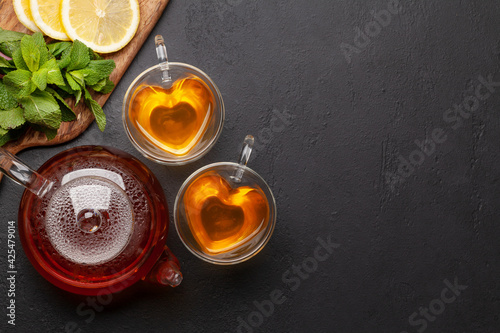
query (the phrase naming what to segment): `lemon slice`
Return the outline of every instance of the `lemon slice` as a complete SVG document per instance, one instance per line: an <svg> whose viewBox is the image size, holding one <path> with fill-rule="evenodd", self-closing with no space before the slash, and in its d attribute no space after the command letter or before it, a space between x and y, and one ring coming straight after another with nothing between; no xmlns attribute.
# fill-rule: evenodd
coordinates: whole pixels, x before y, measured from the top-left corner
<svg viewBox="0 0 500 333"><path fill-rule="evenodd" d="M79 40L95 51L101 53L109 53L117 51L127 45L136 33L140 18L138 0L62 0L61 13L63 25L69 37L73 40Z"/></svg>
<svg viewBox="0 0 500 333"><path fill-rule="evenodd" d="M30 6L32 15L35 23L41 29L43 33L54 39L63 40L69 40L62 25L60 18L60 8L61 0L30 0Z"/></svg>
<svg viewBox="0 0 500 333"><path fill-rule="evenodd" d="M33 20L33 19L30 8L29 0L13 0L13 5L16 15L21 23L27 28L32 31L35 32L40 32L40 30L37 26Z"/></svg>

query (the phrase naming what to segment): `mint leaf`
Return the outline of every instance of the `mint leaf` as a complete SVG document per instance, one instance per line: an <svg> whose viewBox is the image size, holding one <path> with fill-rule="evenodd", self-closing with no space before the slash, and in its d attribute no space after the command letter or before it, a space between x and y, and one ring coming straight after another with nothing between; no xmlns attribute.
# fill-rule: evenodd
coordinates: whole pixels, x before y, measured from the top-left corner
<svg viewBox="0 0 500 333"><path fill-rule="evenodd" d="M16 98L9 93L3 82L3 81L0 80L0 109L2 109L7 110L15 107L19 105L18 104Z"/></svg>
<svg viewBox="0 0 500 333"><path fill-rule="evenodd" d="M77 70L71 71L69 72L75 81L79 83L82 87L85 86L86 82L85 79L86 73L86 69L80 69L82 70Z"/></svg>
<svg viewBox="0 0 500 333"><path fill-rule="evenodd" d="M49 53L42 33L38 32L37 32L32 35L34 41L38 48L40 52L39 68L43 66L49 59Z"/></svg>
<svg viewBox="0 0 500 333"><path fill-rule="evenodd" d="M52 55L56 57L63 53L66 49L70 48L72 44L71 42L58 42L56 43L48 44L47 46L49 51Z"/></svg>
<svg viewBox="0 0 500 333"><path fill-rule="evenodd" d="M33 83L37 86L37 88L44 91L47 85L48 69L46 68L42 68L37 71L33 73L32 79Z"/></svg>
<svg viewBox="0 0 500 333"><path fill-rule="evenodd" d="M76 116L73 111L66 102L60 95L59 93L54 90L50 88L47 88L46 91L52 94L57 101L61 109L62 117L62 121L65 122L72 121L76 119Z"/></svg>
<svg viewBox="0 0 500 333"><path fill-rule="evenodd" d="M84 98L86 101L93 100L93 98L89 91L86 89L84 89L85 94L84 97Z"/></svg>
<svg viewBox="0 0 500 333"><path fill-rule="evenodd" d="M91 86L92 89L103 94L107 94L111 92L114 88L114 83L108 78L102 80L97 84L93 86Z"/></svg>
<svg viewBox="0 0 500 333"><path fill-rule="evenodd" d="M85 82L84 77L82 73L78 71L71 71L69 73L76 82L82 87L86 86L85 85Z"/></svg>
<svg viewBox="0 0 500 333"><path fill-rule="evenodd" d="M14 61L15 66L19 69L25 70L29 70L29 69L24 60L22 55L21 48L19 48L15 50L12 56L12 60Z"/></svg>
<svg viewBox="0 0 500 333"><path fill-rule="evenodd" d="M44 133L49 141L53 139L54 139L57 134L57 129L55 129L47 128L47 127L34 124L31 124L31 126L34 130L39 131Z"/></svg>
<svg viewBox="0 0 500 333"><path fill-rule="evenodd" d="M75 95L76 103L75 101L75 106L77 106L80 101L80 100L82 96L82 92L83 91L80 90L76 91Z"/></svg>
<svg viewBox="0 0 500 333"><path fill-rule="evenodd" d="M11 64L9 61L2 57L0 57L0 68L15 68L15 65Z"/></svg>
<svg viewBox="0 0 500 333"><path fill-rule="evenodd" d="M81 90L81 88L79 84L74 80L70 73L66 72L65 76L67 81L69 85L73 91L77 91Z"/></svg>
<svg viewBox="0 0 500 333"><path fill-rule="evenodd" d="M75 40L72 47L71 52L71 56L70 54L71 61L67 68L68 71L85 68L90 62L90 57L88 47L84 44L78 40Z"/></svg>
<svg viewBox="0 0 500 333"><path fill-rule="evenodd" d="M65 98L68 98L74 95L75 93L71 88L68 83L63 84L65 85L58 85L58 87L60 90L60 91L64 92L66 96L62 96Z"/></svg>
<svg viewBox="0 0 500 333"><path fill-rule="evenodd" d="M12 58L14 51L18 49L20 46L20 41L11 41L13 42L8 42L0 43L0 52L9 57Z"/></svg>
<svg viewBox="0 0 500 333"><path fill-rule="evenodd" d="M71 58L72 48L74 47L67 47L62 53L61 58L58 62L58 65L61 70L67 67L71 62Z"/></svg>
<svg viewBox="0 0 500 333"><path fill-rule="evenodd" d="M77 75L82 77L87 85L95 85L103 79L108 78L116 66L114 60L93 60L89 62L87 67L82 69L73 71L71 72L74 76Z"/></svg>
<svg viewBox="0 0 500 333"><path fill-rule="evenodd" d="M112 73L116 66L115 62L110 59L106 59L108 60L94 60L90 61L87 68L100 73L102 77L107 76L108 76Z"/></svg>
<svg viewBox="0 0 500 333"><path fill-rule="evenodd" d="M0 128L0 147L4 145L8 142L12 140L10 133L12 131L3 130L5 129Z"/></svg>
<svg viewBox="0 0 500 333"><path fill-rule="evenodd" d="M85 100L88 107L90 108L94 115L98 126L101 131L104 131L106 124L106 117L104 112L101 106L94 100L86 88L85 91Z"/></svg>
<svg viewBox="0 0 500 333"><path fill-rule="evenodd" d="M40 130L44 133L49 141L54 139L55 138L57 134L57 130L56 129L52 129L44 127L43 126Z"/></svg>
<svg viewBox="0 0 500 333"><path fill-rule="evenodd" d="M77 118L76 116L70 108L66 108L61 106L61 104L59 104L61 108L62 118L60 119L64 122L69 122L73 121Z"/></svg>
<svg viewBox="0 0 500 333"><path fill-rule="evenodd" d="M3 135L1 130L0 133L0 147L4 145L11 140L10 136L8 131L2 130L6 132Z"/></svg>
<svg viewBox="0 0 500 333"><path fill-rule="evenodd" d="M105 87L106 83L106 79L103 79L99 81L95 84L88 87L92 88L95 91L99 92Z"/></svg>
<svg viewBox="0 0 500 333"><path fill-rule="evenodd" d="M19 107L15 107L17 108L9 109L11 110L0 111L0 122L1 128L8 130L17 128L24 124L26 121L24 114L23 109Z"/></svg>
<svg viewBox="0 0 500 333"><path fill-rule="evenodd" d="M90 60L102 60L103 58L103 57L99 55L99 54L95 52L90 48L89 49Z"/></svg>
<svg viewBox="0 0 500 333"><path fill-rule="evenodd" d="M5 132L0 133L0 146L2 146L9 141L18 139L24 132L25 127L24 126L17 129L6 131L7 130L1 130ZM6 134L1 134L4 133Z"/></svg>
<svg viewBox="0 0 500 333"><path fill-rule="evenodd" d="M22 98L20 101L24 108L24 113L26 120L32 123L55 129L59 128L61 121L61 110L55 99L49 92L37 90L29 96Z"/></svg>
<svg viewBox="0 0 500 333"><path fill-rule="evenodd" d="M4 68L0 67L0 76L1 76L5 75L14 70L13 68Z"/></svg>
<svg viewBox="0 0 500 333"><path fill-rule="evenodd" d="M53 58L49 60L40 68L42 69L46 69L48 70L47 79L47 83L50 84L55 84L59 86L64 85L65 85L65 82L63 78L60 70L56 60L57 59Z"/></svg>
<svg viewBox="0 0 500 333"><path fill-rule="evenodd" d="M21 48L22 56L27 66L32 73L38 70L40 63L40 50L33 37L34 36L26 35L21 39Z"/></svg>
<svg viewBox="0 0 500 333"><path fill-rule="evenodd" d="M92 99L87 102L89 107L93 113L95 117L98 126L101 131L105 131L106 121L106 117L104 112L102 108L95 100Z"/></svg>
<svg viewBox="0 0 500 333"><path fill-rule="evenodd" d="M14 97L18 98L30 95L36 88L35 84L31 80L32 73L26 70L18 70L13 71L4 76L3 81L9 93L13 95Z"/></svg>
<svg viewBox="0 0 500 333"><path fill-rule="evenodd" d="M26 34L18 32L7 30L0 28L0 43L18 41L20 41Z"/></svg>

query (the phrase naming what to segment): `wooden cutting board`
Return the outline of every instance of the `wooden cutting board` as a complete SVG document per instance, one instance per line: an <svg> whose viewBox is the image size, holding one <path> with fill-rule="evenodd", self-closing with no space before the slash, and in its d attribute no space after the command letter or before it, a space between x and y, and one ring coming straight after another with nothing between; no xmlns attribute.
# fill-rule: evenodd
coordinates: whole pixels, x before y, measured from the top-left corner
<svg viewBox="0 0 500 333"><path fill-rule="evenodd" d="M107 59L112 59L116 62L116 67L110 78L116 85L120 80L162 14L169 0L139 0L140 8L140 21L138 29L135 36L127 46L120 51L103 56ZM75 138L83 132L93 122L94 117L91 111L82 102L74 108L74 99L67 100L77 116L76 120L72 122L63 122L59 128L57 136L52 140L48 141L43 133L29 129L24 135L17 140L10 142L2 147L14 154L31 147L54 145L66 142ZM32 33L19 22L13 9L12 0L0 0L0 28L27 33ZM96 93L92 96L102 107L111 94L104 95ZM155 45L150 45L152 52Z"/></svg>

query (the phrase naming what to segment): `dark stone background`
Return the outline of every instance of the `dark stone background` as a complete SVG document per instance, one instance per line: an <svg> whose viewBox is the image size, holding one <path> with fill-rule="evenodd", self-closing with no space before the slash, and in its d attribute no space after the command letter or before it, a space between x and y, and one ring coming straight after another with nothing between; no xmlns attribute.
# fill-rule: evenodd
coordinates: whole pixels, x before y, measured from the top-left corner
<svg viewBox="0 0 500 333"><path fill-rule="evenodd" d="M94 317L77 315L76 308L87 299L62 292L44 280L30 265L17 239L17 332L63 332L68 322L75 322L82 332L237 332L238 316L248 322L249 315L259 325L253 302L266 300L274 289L282 290L286 298L253 332L441 332L500 332L499 225L500 118L498 114L500 87L455 129L442 119L448 110L473 94L480 75L500 81L500 42L499 5L497 1L401 1L402 12L391 16L391 22L354 53L349 64L340 47L343 42L355 46L356 27L363 29L374 20L370 12L387 9L389 1L244 1L240 0L190 1L172 0L160 21L106 105L108 128L101 134L94 123L80 138L61 146L28 150L19 156L36 168L51 156L70 147L89 144L112 145L135 155L149 166L162 182L171 210L176 193L184 179L201 166L218 161L234 161L246 133L256 135L258 147L250 166L266 179L275 193L279 216L274 235L265 249L251 261L232 267L213 266L194 257L182 246L171 221L168 244L181 261L185 280L178 289L165 289L141 283L118 295ZM221 89L228 116L218 144L202 160L184 167L164 167L143 159L130 144L122 128L121 113L122 98L132 80L155 61L153 35L160 33L166 38L170 60L193 64L208 73ZM318 236L341 244L307 279L287 285L282 280L283 273L313 255ZM0 243L1 258L6 258L7 220L15 220L22 189L6 179L0 185L1 236ZM414 141L430 138L435 128L441 128L447 140L436 147L409 176L397 180L390 174L397 172L401 157L419 159ZM437 315L415 315L413 327L408 318L421 307L438 306L445 279L455 282L469 286ZM272 109L292 115L285 126L272 121ZM6 261L1 265L0 299L6 300ZM1 302L0 330L7 331L5 301Z"/></svg>

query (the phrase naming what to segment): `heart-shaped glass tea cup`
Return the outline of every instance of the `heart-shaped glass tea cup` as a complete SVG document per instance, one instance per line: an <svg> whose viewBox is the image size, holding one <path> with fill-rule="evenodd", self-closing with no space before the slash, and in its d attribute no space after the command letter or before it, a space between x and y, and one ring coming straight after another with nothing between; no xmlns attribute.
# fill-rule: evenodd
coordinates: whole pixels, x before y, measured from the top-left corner
<svg viewBox="0 0 500 333"><path fill-rule="evenodd" d="M156 162L167 165L182 165L199 159L209 151L217 140L222 130L225 113L222 97L219 90L210 77L199 69L187 64L168 61L166 49L162 36L158 35L155 39L157 55L160 63L142 72L132 83L125 94L122 110L123 125L130 140L137 150L146 157Z"/></svg>
<svg viewBox="0 0 500 333"><path fill-rule="evenodd" d="M247 136L238 163L223 162L208 165L194 172L182 185L177 195L174 207L174 217L176 229L184 245L196 256L210 263L225 265L239 263L249 259L258 253L268 242L273 232L276 221L276 206L274 197L271 190L265 181L254 171L246 166L251 153L254 140L252 136Z"/></svg>

